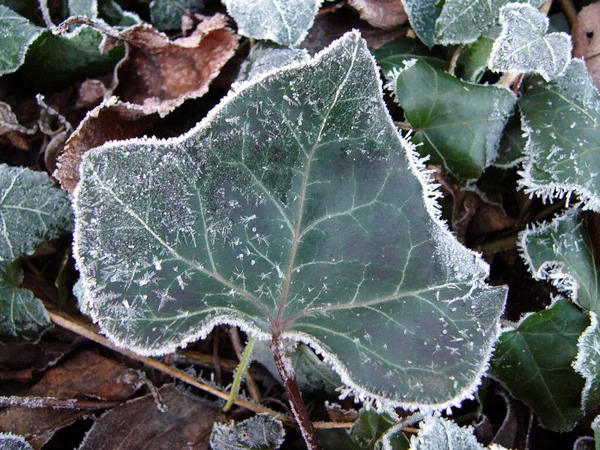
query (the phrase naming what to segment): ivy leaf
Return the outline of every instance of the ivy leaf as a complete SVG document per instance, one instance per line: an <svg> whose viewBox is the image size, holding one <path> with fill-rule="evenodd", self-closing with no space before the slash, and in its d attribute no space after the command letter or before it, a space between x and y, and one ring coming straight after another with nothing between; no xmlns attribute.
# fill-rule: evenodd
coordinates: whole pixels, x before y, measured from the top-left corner
<svg viewBox="0 0 600 450"><path fill-rule="evenodd" d="M548 280L586 311L600 312L600 294L594 249L583 222L579 219L577 210L572 210L553 221L521 233L520 240L521 254L535 279Z"/></svg>
<svg viewBox="0 0 600 450"><path fill-rule="evenodd" d="M554 33L546 34L549 24L547 17L535 8L528 4L509 3L500 10L500 22L502 26L502 32L495 42L491 52L488 64L491 70L498 72L536 73L541 75L546 81L561 76L569 65L571 58L571 43L570 36L565 33Z"/></svg>
<svg viewBox="0 0 600 450"><path fill-rule="evenodd" d="M0 37L0 76L16 71L24 62L26 53L31 45L40 35L45 30L35 25L25 18L14 12L6 6L0 5Z"/></svg>
<svg viewBox="0 0 600 450"><path fill-rule="evenodd" d="M526 159L519 183L526 188L526 192L541 196L545 200L555 196L562 197L576 194L583 203L583 208L600 212L600 198L599 194L600 176L600 162L597 157L600 146L600 96L582 61L575 59L571 63L565 75L547 84L539 79L531 80L525 88L523 97L519 103L523 118L523 128L528 135L528 141L525 149Z"/></svg>
<svg viewBox="0 0 600 450"><path fill-rule="evenodd" d="M403 108L407 119L414 128L413 143L422 144L418 149L422 155L431 155L431 162L441 165L452 175L458 179L478 178L485 167L489 166L496 157L503 129L514 108L516 97L507 89L497 86L484 86L462 81L421 61L417 61L402 69L396 70L389 84L397 101Z"/></svg>
<svg viewBox="0 0 600 450"><path fill-rule="evenodd" d="M2 225L0 232L0 261L11 261L23 255L32 254L36 247L42 242L59 237L61 234L70 232L72 228L72 217L70 201L66 192L57 187L48 177L45 173L33 171L25 168L12 167L5 164L0 164L0 218Z"/></svg>
<svg viewBox="0 0 600 450"><path fill-rule="evenodd" d="M157 29L161 31L176 30L181 28L182 17L186 11L195 12L199 12L204 6L204 0L153 0L150 6L150 14L152 23L155 27Z"/></svg>
<svg viewBox="0 0 600 450"><path fill-rule="evenodd" d="M457 73L458 77L466 81L474 83L478 83L488 69L487 62L495 39L486 35L480 37L474 42L463 50L460 55L457 62Z"/></svg>
<svg viewBox="0 0 600 450"><path fill-rule="evenodd" d="M530 407L536 414L544 426L554 431L569 431L583 415L581 409L581 393L584 386L584 380L572 367L578 351L578 338L589 325L589 321L585 314L568 300L558 300L551 307L544 311L527 315L514 329L509 329L502 334L491 362L490 375L503 383L511 393Z"/></svg>
<svg viewBox="0 0 600 450"><path fill-rule="evenodd" d="M5 450L33 450L33 446L32 448L23 437L10 433L0 433L0 449Z"/></svg>
<svg viewBox="0 0 600 450"><path fill-rule="evenodd" d="M573 366L577 372L581 374L586 380L585 386L582 393L582 407L586 409L597 406L600 402L600 330L597 313L593 312L589 313L591 324L580 337L578 344L579 351L575 362Z"/></svg>
<svg viewBox="0 0 600 450"><path fill-rule="evenodd" d="M434 49L430 49L424 45L417 39L403 36L395 40L384 45L378 49L371 50L376 59L379 66L384 74L388 74L396 69L403 67L405 62L415 59L422 60L428 63L431 67L441 70L447 70L449 66L449 62L438 48Z"/></svg>
<svg viewBox="0 0 600 450"><path fill-rule="evenodd" d="M409 441L401 430L391 430L399 419L387 413L380 414L373 410L366 410L363 408L360 412L359 418L353 425L349 432L350 438L359 448L367 450L377 450L385 448L391 448L395 450L408 450L409 446ZM387 447L383 444L387 438ZM392 436L387 435L392 432Z"/></svg>
<svg viewBox="0 0 600 450"><path fill-rule="evenodd" d="M487 30L497 22L500 9L512 0L445 0L442 11L436 22L435 30L436 36L436 42L443 45L470 43L475 41ZM537 7L541 6L545 0L528 0L522 1L518 3L530 3Z"/></svg>
<svg viewBox="0 0 600 450"><path fill-rule="evenodd" d="M210 445L214 450L241 449L275 450L279 448L284 440L285 433L282 423L266 414L259 414L239 423L225 424L215 423L210 438Z"/></svg>
<svg viewBox="0 0 600 450"><path fill-rule="evenodd" d="M143 354L162 354L207 334L217 323L235 324L258 339L306 343L319 352L356 396L399 405L449 405L470 394L478 383L499 330L498 319L504 305L506 289L489 287L483 283L489 269L479 256L460 245L438 218L432 198L439 194L426 184L427 175L413 148L399 137L383 103L377 65L357 32L347 34L311 60L257 78L233 92L187 135L171 140L142 139L108 144L85 154L74 202L76 211L75 254L94 319L114 342Z"/></svg>
<svg viewBox="0 0 600 450"><path fill-rule="evenodd" d="M411 25L416 34L425 45L431 48L436 44L435 27L436 21L441 13L441 9L437 7L439 0L402 0Z"/></svg>
<svg viewBox="0 0 600 450"><path fill-rule="evenodd" d="M0 262L0 342L36 341L50 325L50 319L41 301L34 296L32 292L18 287L24 278L19 265L5 262Z"/></svg>
<svg viewBox="0 0 600 450"><path fill-rule="evenodd" d="M249 38L270 40L281 45L294 47L299 45L306 36L312 25L323 0L305 0L301 1L293 0L223 0L228 12L233 18L238 26L238 33Z"/></svg>

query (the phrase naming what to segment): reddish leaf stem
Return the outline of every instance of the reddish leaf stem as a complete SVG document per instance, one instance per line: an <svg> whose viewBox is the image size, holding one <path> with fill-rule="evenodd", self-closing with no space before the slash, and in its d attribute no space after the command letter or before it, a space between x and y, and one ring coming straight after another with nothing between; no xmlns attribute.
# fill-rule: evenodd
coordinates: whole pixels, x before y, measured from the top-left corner
<svg viewBox="0 0 600 450"><path fill-rule="evenodd" d="M272 341L271 346L278 371L283 381L285 389L289 399L291 408L298 425L309 450L320 450L321 448L316 431L315 427L311 420L307 409L302 398L289 354L290 352L289 346L277 335Z"/></svg>

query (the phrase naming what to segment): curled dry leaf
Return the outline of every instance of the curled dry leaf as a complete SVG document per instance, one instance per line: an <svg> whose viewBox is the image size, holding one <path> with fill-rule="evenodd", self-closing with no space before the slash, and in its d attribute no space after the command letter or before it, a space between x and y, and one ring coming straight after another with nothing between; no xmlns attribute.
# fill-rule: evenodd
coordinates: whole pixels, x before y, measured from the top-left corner
<svg viewBox="0 0 600 450"><path fill-rule="evenodd" d="M585 59L586 66L595 83L596 87L600 90L600 2L597 2L582 9L578 15L572 29L573 53L574 57Z"/></svg>
<svg viewBox="0 0 600 450"><path fill-rule="evenodd" d="M200 97L207 92L210 82L218 75L221 68L233 55L238 45L238 38L227 26L227 18L222 15L216 15L201 22L191 36L170 41L165 34L159 32L147 24L136 25L122 31L119 36L120 40L107 38L103 44L103 49L107 51L125 41L127 50L125 58L117 65L111 88L105 93L105 97L115 94L120 98L110 97L89 113L65 144L55 176L60 179L62 186L72 193L79 180L79 164L82 156L87 150L112 140L119 140L140 136L147 131L158 117L164 117L188 99Z"/></svg>
<svg viewBox="0 0 600 450"><path fill-rule="evenodd" d="M385 29L389 29L406 23L408 18L401 0L349 0L349 5L359 12L361 18L374 27Z"/></svg>

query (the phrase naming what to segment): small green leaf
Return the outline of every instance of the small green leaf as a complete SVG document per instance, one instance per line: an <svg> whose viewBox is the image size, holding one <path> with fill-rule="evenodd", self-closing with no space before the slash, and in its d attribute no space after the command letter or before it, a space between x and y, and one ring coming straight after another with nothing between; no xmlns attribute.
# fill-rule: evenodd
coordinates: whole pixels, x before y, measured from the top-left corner
<svg viewBox="0 0 600 450"><path fill-rule="evenodd" d="M546 81L561 76L566 70L571 59L571 43L570 36L565 33L554 33L546 34L549 24L547 17L535 8L528 4L511 3L500 10L500 22L502 26L502 32L494 44L488 63L491 70L498 72L536 73L541 75Z"/></svg>
<svg viewBox="0 0 600 450"><path fill-rule="evenodd" d="M383 73L387 75L395 69L403 67L405 62L415 59L422 60L428 63L431 67L441 70L447 70L449 66L449 62L439 48L431 49L424 45L417 39L403 36L395 40L384 45L378 49L371 50L376 59Z"/></svg>
<svg viewBox="0 0 600 450"><path fill-rule="evenodd" d="M582 396L582 405L584 409L595 407L600 404L600 329L597 314L591 311L589 315L591 321L590 325L581 336L579 340L579 351L574 366L575 370L583 376L586 381Z"/></svg>
<svg viewBox="0 0 600 450"><path fill-rule="evenodd" d="M465 43L470 43L475 41L486 31L497 23L500 9L512 0L445 0L442 11L436 22L435 30L436 36L436 42L445 45ZM534 4L534 6L541 6L545 0L522 0L511 4L526 3Z"/></svg>
<svg viewBox="0 0 600 450"><path fill-rule="evenodd" d="M456 75L463 80L474 83L478 83L488 69L487 62L495 39L489 36L481 36L474 42L465 48L461 53L457 63Z"/></svg>
<svg viewBox="0 0 600 450"><path fill-rule="evenodd" d="M409 446L409 442L405 435L400 430L392 436L385 436L399 419L398 416L394 417L386 413L379 414L374 410L369 410L361 409L359 418L354 424L349 432L351 440L360 448L366 450L376 450L384 448L383 439L388 438L387 446L396 450L408 450Z"/></svg>
<svg viewBox="0 0 600 450"><path fill-rule="evenodd" d="M0 450L33 450L33 447L27 443L23 437L9 433L0 433Z"/></svg>
<svg viewBox="0 0 600 450"><path fill-rule="evenodd" d="M572 364L577 356L579 335L589 326L589 321L585 314L568 300L558 300L551 307L544 311L530 314L512 329L508 329L502 334L491 362L490 375L503 383L512 394L530 407L536 414L544 426L554 431L569 431L583 415L581 409L581 393L584 386L584 379L573 369Z"/></svg>
<svg viewBox="0 0 600 450"><path fill-rule="evenodd" d="M0 218L2 225L0 229L0 261L12 261L22 255L32 254L36 247L42 242L59 237L60 235L71 231L73 218L70 201L67 193L55 185L45 173L37 172L24 168L12 167L1 163L0 168Z"/></svg>
<svg viewBox="0 0 600 450"><path fill-rule="evenodd" d="M33 24L25 18L14 12L6 6L0 5L0 76L6 74L14 72L22 65L25 60L25 56L32 43L40 36L44 29Z"/></svg>
<svg viewBox="0 0 600 450"><path fill-rule="evenodd" d="M261 450L274 450L279 448L283 442L285 434L282 423L266 414L260 414L238 423L226 424L215 423L210 437L210 444L212 449L218 450L254 449Z"/></svg>
<svg viewBox="0 0 600 450"><path fill-rule="evenodd" d="M600 288L598 284L599 274L596 267L595 252L584 224L578 216L578 210L571 210L565 214L532 230L526 230L520 234L520 245L522 256L535 279L541 279L550 281L562 292L582 308L587 311L600 312Z"/></svg>
<svg viewBox="0 0 600 450"><path fill-rule="evenodd" d="M502 168L512 168L522 163L525 157L525 149L527 142L526 136L525 136L521 127L521 115L518 110L510 119L504 130L499 149L497 158L493 162L494 166Z"/></svg>
<svg viewBox="0 0 600 450"><path fill-rule="evenodd" d="M150 6L150 15L152 23L155 27L157 29L161 31L176 30L181 29L181 21L182 17L186 11L193 13L199 12L200 9L204 7L204 0L153 0Z"/></svg>
<svg viewBox="0 0 600 450"><path fill-rule="evenodd" d="M413 148L399 136L383 102L378 69L364 41L357 32L347 34L308 62L295 64L245 84L231 94L188 134L172 140L141 139L108 144L85 154L75 197L76 225L74 250L94 319L115 342L143 354L161 354L207 334L218 323L236 324L253 337L307 343L340 375L348 394L396 405L450 405L469 395L480 380L499 329L498 321L507 291L484 284L489 268L478 255L459 244L439 218L432 199L438 194L427 182L427 175Z"/></svg>
<svg viewBox="0 0 600 450"><path fill-rule="evenodd" d="M228 12L233 18L238 26L238 33L249 38L270 40L281 45L294 47L299 45L306 36L312 25L323 0L223 0Z"/></svg>
<svg viewBox="0 0 600 450"><path fill-rule="evenodd" d="M441 13L441 9L436 6L440 0L402 0L411 25L416 34L425 45L431 48L436 44L435 28L437 19Z"/></svg>
<svg viewBox="0 0 600 450"><path fill-rule="evenodd" d="M489 166L496 157L503 129L514 108L516 97L507 89L496 86L484 86L462 81L421 61L417 61L395 72L389 85L392 89L396 99L404 110L407 119L414 128L413 142L421 145L417 148L422 155L431 155L431 163L442 165L456 179L463 180L479 177L485 167Z"/></svg>
<svg viewBox="0 0 600 450"><path fill-rule="evenodd" d="M540 78L530 80L524 88L524 94L519 103L523 119L523 128L528 135L528 142L525 149L526 157L520 183L526 188L526 192L541 196L545 200L557 196L561 198L575 194L583 201L583 208L600 212L600 96L582 60L573 59L565 75L549 83L544 83Z"/></svg>
<svg viewBox="0 0 600 450"><path fill-rule="evenodd" d="M42 302L38 299L29 290L18 288L24 278L19 265L5 262L0 262L0 342L36 341L50 325L50 320Z"/></svg>

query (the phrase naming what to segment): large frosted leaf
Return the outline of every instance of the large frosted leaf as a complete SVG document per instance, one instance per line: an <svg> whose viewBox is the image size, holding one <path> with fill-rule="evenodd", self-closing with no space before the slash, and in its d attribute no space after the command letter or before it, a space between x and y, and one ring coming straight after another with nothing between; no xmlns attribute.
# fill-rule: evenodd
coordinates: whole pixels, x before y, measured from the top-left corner
<svg viewBox="0 0 600 450"><path fill-rule="evenodd" d="M442 11L436 22L435 30L437 43L444 45L473 42L487 30L498 22L500 8L508 4L511 0L445 0ZM541 6L545 0L522 0L518 3L529 3L535 6Z"/></svg>
<svg viewBox="0 0 600 450"><path fill-rule="evenodd" d="M25 55L32 43L37 39L44 29L35 25L25 18L14 12L6 6L0 5L0 76L9 73L16 71L23 63L25 59Z"/></svg>
<svg viewBox="0 0 600 450"><path fill-rule="evenodd" d="M575 302L585 310L589 311L600 312L600 287L598 283L599 274L596 265L596 260L593 247L583 221L579 218L577 210L572 210L562 216L532 230L527 230L520 235L520 244L522 256L536 279L545 279L553 283L558 289L566 294Z"/></svg>
<svg viewBox="0 0 600 450"><path fill-rule="evenodd" d="M433 47L436 43L435 32L435 27L436 21L441 12L441 9L437 7L439 0L402 0L411 25L416 34L423 43L429 47Z"/></svg>
<svg viewBox="0 0 600 450"><path fill-rule="evenodd" d="M525 88L524 95L519 103L523 117L523 126L528 135L528 142L525 150L527 157L524 166L521 183L527 192L542 196L544 200L556 196L560 197L569 196L574 192L584 203L584 208L600 212L600 96L582 60L573 59L565 75L550 83L545 83L539 79L531 80Z"/></svg>
<svg viewBox="0 0 600 450"><path fill-rule="evenodd" d="M470 394L479 381L498 331L498 318L504 303L506 289L486 287L487 265L474 253L461 246L436 217L432 188L425 185L424 169L409 145L399 137L384 105L376 64L358 33L350 33L311 60L253 80L232 93L189 133L172 141L145 139L109 144L88 153L83 161L81 181L75 194L76 223L75 252L93 317L115 342L143 354L160 354L205 335L218 323L236 324L255 337L305 342L318 351L356 395L404 405L449 404Z"/></svg>
<svg viewBox="0 0 600 450"><path fill-rule="evenodd" d="M45 173L33 171L25 168L13 167L2 164L0 168L0 261L11 261L25 254L31 254L40 243L57 237L71 231L72 223L71 205L67 194L53 183Z"/></svg>
<svg viewBox="0 0 600 450"><path fill-rule="evenodd" d="M239 34L252 38L269 40L285 46L296 46L300 44L312 26L316 15L323 0L223 0L228 12L234 19L238 27Z"/></svg>
<svg viewBox="0 0 600 450"><path fill-rule="evenodd" d="M570 36L565 33L554 33L546 34L549 24L547 17L535 8L528 4L511 3L501 9L500 14L500 21L502 25L502 31L492 49L488 63L490 69L499 72L537 73L547 80L561 76L567 68L571 59L571 43Z"/></svg>
<svg viewBox="0 0 600 450"><path fill-rule="evenodd" d="M450 174L459 179L478 178L484 169L495 159L504 127L514 108L516 97L507 89L496 86L484 86L462 81L421 61L417 61L405 68L397 68L390 83L396 99L404 110L406 118L415 129L412 139L415 143L422 144L418 148L421 155L431 155L431 162L443 166Z"/></svg>
<svg viewBox="0 0 600 450"><path fill-rule="evenodd" d="M578 351L578 338L589 324L588 317L568 300L558 300L548 310L528 315L512 329L507 329L502 335L492 359L490 374L503 383L514 396L521 400L531 408L545 427L555 431L569 431L583 414L581 410L581 393L584 386L584 380L572 367Z"/></svg>
<svg viewBox="0 0 600 450"><path fill-rule="evenodd" d="M0 265L0 342L13 342L35 340L49 327L50 321L47 313L42 303L29 290L18 288L22 281L23 275L18 264L3 262Z"/></svg>

